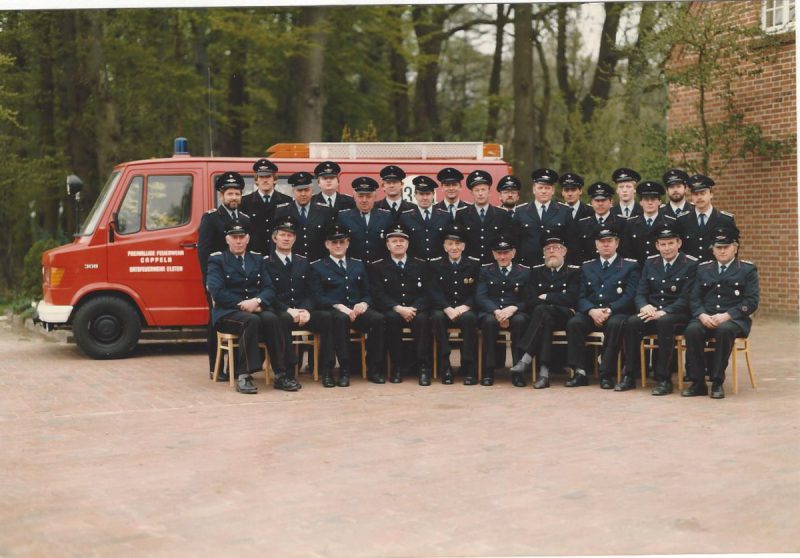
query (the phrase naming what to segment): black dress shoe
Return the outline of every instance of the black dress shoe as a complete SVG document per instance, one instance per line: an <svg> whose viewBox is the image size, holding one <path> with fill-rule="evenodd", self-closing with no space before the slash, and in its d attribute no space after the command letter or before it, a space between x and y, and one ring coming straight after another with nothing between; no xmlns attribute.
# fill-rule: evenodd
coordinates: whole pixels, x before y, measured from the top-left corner
<svg viewBox="0 0 800 558"><path fill-rule="evenodd" d="M340 387L347 387L350 385L349 378L349 372L345 370L341 370L339 376L337 384Z"/></svg>
<svg viewBox="0 0 800 558"><path fill-rule="evenodd" d="M419 377L419 386L431 386L431 379L430 372L425 369L421 369Z"/></svg>
<svg viewBox="0 0 800 558"><path fill-rule="evenodd" d="M466 376L463 381L463 384L469 386L475 385L477 384L477 380L475 376Z"/></svg>
<svg viewBox="0 0 800 558"><path fill-rule="evenodd" d="M572 378L569 378L565 383L565 387L571 387L588 386L589 384L588 378L585 374L581 374L575 373Z"/></svg>
<svg viewBox="0 0 800 558"><path fill-rule="evenodd" d="M252 378L250 374L242 374L237 378L236 385L237 392L247 394L256 394L258 390L256 386L252 382Z"/></svg>
<svg viewBox="0 0 800 558"><path fill-rule="evenodd" d="M632 377L628 375L624 375L621 381L614 386L614 391L626 391L630 390L635 389L636 385L635 381Z"/></svg>
<svg viewBox="0 0 800 558"><path fill-rule="evenodd" d="M332 388L336 386L336 383L331 372L329 371L323 373L322 383L323 387L328 388Z"/></svg>
<svg viewBox="0 0 800 558"><path fill-rule="evenodd" d="M394 383L401 383L402 381L403 373L401 370L397 369L392 371L389 382Z"/></svg>
<svg viewBox="0 0 800 558"><path fill-rule="evenodd" d="M549 377L539 377L536 381L533 386L534 389L542 389L549 388L550 386Z"/></svg>
<svg viewBox="0 0 800 558"><path fill-rule="evenodd" d="M714 381L712 385L710 397L714 399L721 399L725 397L723 386L722 382L718 382Z"/></svg>
<svg viewBox="0 0 800 558"><path fill-rule="evenodd" d="M482 386L492 386L494 382L493 376L493 372L491 373L487 373L485 372L480 382Z"/></svg>
<svg viewBox="0 0 800 558"><path fill-rule="evenodd" d="M229 382L230 377L229 376L228 372L221 370L218 374L217 378L217 382ZM210 379L213 380L213 371L210 371L209 376Z"/></svg>
<svg viewBox="0 0 800 558"><path fill-rule="evenodd" d="M706 384L703 380L703 382L695 382L690 386L682 391L681 395L684 397L704 396L708 395L708 389Z"/></svg>
<svg viewBox="0 0 800 558"><path fill-rule="evenodd" d="M601 377L599 386L600 385L601 389L604 389L609 390L614 388L614 383L612 379L610 378L605 377Z"/></svg>
<svg viewBox="0 0 800 558"><path fill-rule="evenodd" d="M454 375L452 369L448 367L444 369L442 376L442 384L447 385L452 385L454 382Z"/></svg>
<svg viewBox="0 0 800 558"><path fill-rule="evenodd" d="M374 373L368 373L368 381L373 383L380 384L385 384L385 379L382 374Z"/></svg>
<svg viewBox="0 0 800 558"><path fill-rule="evenodd" d="M512 385L516 387L525 387L526 383L522 375L522 374L521 374L516 373L512 374Z"/></svg>
<svg viewBox="0 0 800 558"><path fill-rule="evenodd" d="M655 396L661 396L673 393L673 384L669 381L661 381L652 389L651 394Z"/></svg>
<svg viewBox="0 0 800 558"><path fill-rule="evenodd" d="M282 375L277 375L272 386L276 389L287 391L297 391L299 388L299 383L295 380L284 374Z"/></svg>

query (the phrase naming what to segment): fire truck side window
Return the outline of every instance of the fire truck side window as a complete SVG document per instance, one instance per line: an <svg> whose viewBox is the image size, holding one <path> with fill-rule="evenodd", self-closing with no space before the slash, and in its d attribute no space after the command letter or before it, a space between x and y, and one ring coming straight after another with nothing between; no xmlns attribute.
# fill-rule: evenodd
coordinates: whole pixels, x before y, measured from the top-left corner
<svg viewBox="0 0 800 558"><path fill-rule="evenodd" d="M175 227L188 223L191 217L192 175L169 175L167 176L149 176L147 180L145 226L147 230L156 230Z"/></svg>
<svg viewBox="0 0 800 558"><path fill-rule="evenodd" d="M126 193L119 210L117 220L119 234L128 234L138 232L141 228L141 214L143 183L143 178L140 176L135 176L131 180Z"/></svg>

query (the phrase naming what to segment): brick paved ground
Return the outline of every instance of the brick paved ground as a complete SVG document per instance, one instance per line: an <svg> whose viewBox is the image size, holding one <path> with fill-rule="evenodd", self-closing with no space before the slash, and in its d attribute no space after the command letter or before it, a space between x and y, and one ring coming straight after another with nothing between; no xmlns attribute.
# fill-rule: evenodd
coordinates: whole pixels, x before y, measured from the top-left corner
<svg viewBox="0 0 800 558"><path fill-rule="evenodd" d="M357 380L350 389L325 389L306 380L302 392L291 394L262 389L257 396L245 396L208 381L201 346L142 346L134 359L92 362L73 347L1 326L0 337L0 556L173 555L366 556L474 556L478 555L785 552L800 551L800 485L798 325L759 320L752 335L759 390L743 384L738 395L717 402L707 398L651 397L648 391L609 393L594 386L572 390L557 386L545 391L512 388L506 376L495 387L376 385Z"/></svg>

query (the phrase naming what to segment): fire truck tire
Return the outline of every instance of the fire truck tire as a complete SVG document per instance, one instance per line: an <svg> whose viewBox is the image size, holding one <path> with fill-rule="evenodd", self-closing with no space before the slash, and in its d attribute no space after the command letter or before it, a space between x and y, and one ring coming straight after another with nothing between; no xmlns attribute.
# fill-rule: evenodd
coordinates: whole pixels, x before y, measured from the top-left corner
<svg viewBox="0 0 800 558"><path fill-rule="evenodd" d="M141 326L139 315L131 303L119 298L110 296L102 296L93 299L80 306L75 315L72 327L76 342L83 352L88 356L95 359L113 359L127 357L134 349L138 342Z"/></svg>

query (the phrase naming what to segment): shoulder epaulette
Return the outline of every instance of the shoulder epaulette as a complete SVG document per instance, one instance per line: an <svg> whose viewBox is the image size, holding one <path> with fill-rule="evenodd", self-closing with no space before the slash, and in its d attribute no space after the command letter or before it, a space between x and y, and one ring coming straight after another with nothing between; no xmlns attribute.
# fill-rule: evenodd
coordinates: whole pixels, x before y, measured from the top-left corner
<svg viewBox="0 0 800 558"><path fill-rule="evenodd" d="M412 259L422 263L424 263L427 261L421 258L415 257L417 256L412 256Z"/></svg>
<svg viewBox="0 0 800 558"><path fill-rule="evenodd" d="M713 261L715 260L711 260L703 262L702 262L698 265L701 266L708 265L715 262Z"/></svg>
<svg viewBox="0 0 800 558"><path fill-rule="evenodd" d="M587 216L580 219L579 218L579 222L582 221L589 220L587 219L591 219L595 216Z"/></svg>
<svg viewBox="0 0 800 558"><path fill-rule="evenodd" d="M522 264L518 264L520 263L516 264L516 265L524 269L525 269L529 270L530 268L529 266Z"/></svg>
<svg viewBox="0 0 800 558"><path fill-rule="evenodd" d="M661 203L659 206L659 209L666 207L666 204L665 203Z"/></svg>
<svg viewBox="0 0 800 558"><path fill-rule="evenodd" d="M441 208L442 207L431 206L431 207L433 210L433 212L437 212L443 213L449 215L449 213L448 211Z"/></svg>
<svg viewBox="0 0 800 558"><path fill-rule="evenodd" d="M354 199L353 196L343 193L337 192L337 196L341 196L344 198L349 198Z"/></svg>
<svg viewBox="0 0 800 558"><path fill-rule="evenodd" d="M346 208L339 211L340 216L342 213L354 212L356 211L356 208Z"/></svg>
<svg viewBox="0 0 800 558"><path fill-rule="evenodd" d="M322 259L318 259L316 260L315 260L311 262L310 261L310 265L312 265L318 262L322 261Z"/></svg>
<svg viewBox="0 0 800 558"><path fill-rule="evenodd" d="M592 258L588 260L586 260L581 264L586 264L591 262L595 260L597 258Z"/></svg>
<svg viewBox="0 0 800 558"><path fill-rule="evenodd" d="M350 258L346 258L348 259L359 262L363 262L361 261L363 260L355 258L351 257L348 257Z"/></svg>
<svg viewBox="0 0 800 558"><path fill-rule="evenodd" d="M638 260L630 258L623 258L624 261L632 262L633 263L637 263L638 265Z"/></svg>
<svg viewBox="0 0 800 558"><path fill-rule="evenodd" d="M468 259L478 262L480 262L480 259L472 256L467 256Z"/></svg>
<svg viewBox="0 0 800 558"><path fill-rule="evenodd" d="M747 260L739 260L743 263L749 264L751 265L755 265L755 263L751 261Z"/></svg>
<svg viewBox="0 0 800 558"><path fill-rule="evenodd" d="M261 256L262 254L261 252L250 250L249 252L256 255Z"/></svg>
<svg viewBox="0 0 800 558"><path fill-rule="evenodd" d="M723 214L732 218L734 218L734 214L731 213L723 210L719 210L721 214Z"/></svg>
<svg viewBox="0 0 800 558"><path fill-rule="evenodd" d="M216 208L213 209L209 209L211 210L206 211L206 214L210 214L218 212Z"/></svg>
<svg viewBox="0 0 800 558"><path fill-rule="evenodd" d="M218 252L214 252L209 255L211 256L215 256L220 255L223 253L220 251L216 251Z"/></svg>
<svg viewBox="0 0 800 558"><path fill-rule="evenodd" d="M493 265L493 262L489 262L491 263L482 264L482 267L487 267Z"/></svg>
<svg viewBox="0 0 800 558"><path fill-rule="evenodd" d="M471 206L467 205L464 205L466 206L457 206L455 209L456 212L466 209Z"/></svg>
<svg viewBox="0 0 800 558"><path fill-rule="evenodd" d="M306 259L306 256L305 256L301 254L294 254L293 257L295 258L302 259Z"/></svg>
<svg viewBox="0 0 800 558"><path fill-rule="evenodd" d="M429 261L430 262L438 261L442 259L442 256L438 256L440 257L431 258Z"/></svg>
<svg viewBox="0 0 800 558"><path fill-rule="evenodd" d="M475 204L473 204L473 203L461 200L461 202L465 204L465 207L469 207Z"/></svg>
<svg viewBox="0 0 800 558"><path fill-rule="evenodd" d="M402 211L401 213L403 214L410 213L416 211L415 207L410 209L407 209Z"/></svg>
<svg viewBox="0 0 800 558"><path fill-rule="evenodd" d="M278 208L284 207L290 205L291 202L285 202L281 204L279 204L275 207Z"/></svg>
<svg viewBox="0 0 800 558"><path fill-rule="evenodd" d="M327 209L331 209L330 206L329 207L327 203L325 203L317 201L316 204L318 206L324 207Z"/></svg>
<svg viewBox="0 0 800 558"><path fill-rule="evenodd" d="M567 203L560 201L556 202L561 205L566 207L570 207Z"/></svg>
<svg viewBox="0 0 800 558"><path fill-rule="evenodd" d="M676 219L676 218L671 216L671 215L664 214L663 217L666 220L671 220L675 221Z"/></svg>
<svg viewBox="0 0 800 558"><path fill-rule="evenodd" d="M580 266L571 264L568 264L567 267L569 268L576 269L580 269Z"/></svg>
<svg viewBox="0 0 800 558"><path fill-rule="evenodd" d="M655 254L648 256L647 259L651 259L660 257L660 254Z"/></svg>
<svg viewBox="0 0 800 558"><path fill-rule="evenodd" d="M376 208L378 211L387 212L391 212L391 210L384 208L380 207L376 207Z"/></svg>
<svg viewBox="0 0 800 558"><path fill-rule="evenodd" d="M685 211L678 215L677 219L683 218L689 215L690 213L689 211Z"/></svg>
<svg viewBox="0 0 800 558"><path fill-rule="evenodd" d="M686 257L692 261L697 261L698 259L698 258L689 254L684 254Z"/></svg>
<svg viewBox="0 0 800 558"><path fill-rule="evenodd" d="M545 266L545 264L543 263L541 264L537 264L539 265L532 266L532 269L535 269L540 268Z"/></svg>

